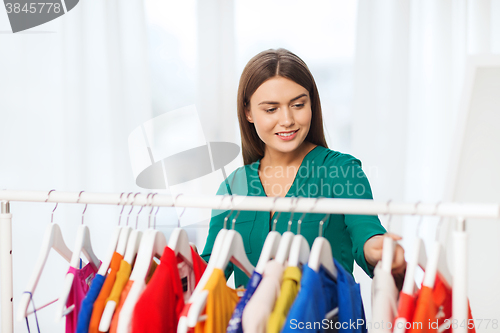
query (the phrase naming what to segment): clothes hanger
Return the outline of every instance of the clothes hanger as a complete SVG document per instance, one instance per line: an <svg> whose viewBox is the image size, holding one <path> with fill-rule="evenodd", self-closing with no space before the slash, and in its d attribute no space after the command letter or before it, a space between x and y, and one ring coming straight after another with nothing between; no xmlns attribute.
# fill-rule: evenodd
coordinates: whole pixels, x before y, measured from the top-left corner
<svg viewBox="0 0 500 333"><path fill-rule="evenodd" d="M402 292L409 295L413 295L415 291L416 284L414 279L417 266L420 266L424 271L427 264L427 256L424 242L419 235L419 232L421 228L421 224L423 219L423 215L421 215L417 227L417 236L414 243L413 248L413 252L407 265L405 276L403 284ZM417 211L418 205L422 202L418 201L415 206L415 214Z"/></svg>
<svg viewBox="0 0 500 333"><path fill-rule="evenodd" d="M417 227L417 236L414 242L413 252L408 262L404 279L402 290L402 292L408 295L413 295L417 287L415 283L415 274L417 266L420 266L424 271L427 264L427 258L424 241L419 237L419 232L421 228L421 224L423 219L423 215L421 215ZM394 333L404 333L406 329L407 318L401 317L396 318L393 326L394 328ZM415 206L415 215L418 210L418 205L422 202L418 201Z"/></svg>
<svg viewBox="0 0 500 333"><path fill-rule="evenodd" d="M234 230L234 225L239 214L239 210L236 215L232 220L232 229L225 232L221 241L217 244L219 236L217 236L213 251L208 265L197 287L200 286L200 291L196 294L194 293L190 299L191 305L187 317L187 327L195 327L198 321L205 320L201 315L205 308L208 296L208 291L203 290L214 269L219 269L224 271L230 261L243 271L247 276L251 276L254 269L253 265L249 261L246 255L242 238L240 234ZM186 328L184 322L179 324L182 333ZM233 209L224 220L224 230L226 227L227 219L232 213ZM234 195L231 195L231 204L233 207L233 201ZM191 298L194 300L191 304ZM206 275L206 280L203 279ZM200 285L203 281L203 286ZM213 266L210 264L214 262Z"/></svg>
<svg viewBox="0 0 500 333"><path fill-rule="evenodd" d="M151 214L154 208L154 206L150 212L148 222L148 228L144 233L141 239L140 245L137 256L136 262L129 279L134 282L121 309L117 327L117 333L129 333L130 325L134 308L146 286L146 278L152 264L154 256L161 257L167 244L164 234L159 230L149 228L150 224ZM148 205L150 195L153 195L152 200L157 193L153 194L149 193L147 197L147 201L146 205ZM151 207L152 205L153 199L151 202Z"/></svg>
<svg viewBox="0 0 500 333"><path fill-rule="evenodd" d="M278 212L278 216L274 219L272 231L270 231L264 243L259 260L255 268L256 272L262 275L265 267L268 261L275 257L280 243L281 238L281 234L279 232L275 231L277 222L281 213L282 212ZM273 206L272 210L274 210L276 201L280 197L276 197L273 202Z"/></svg>
<svg viewBox="0 0 500 333"><path fill-rule="evenodd" d="M106 254L101 265L97 274L105 277L108 271L113 255L117 248L119 241L122 228L120 225L121 213L120 213L118 225L113 232ZM120 196L120 200L118 204L116 205L121 205L121 199L125 192L122 192ZM123 207L122 210L123 212Z"/></svg>
<svg viewBox="0 0 500 333"><path fill-rule="evenodd" d="M120 254L123 257L125 254L128 242L128 239L132 230L132 228L128 226L128 218L127 221L127 225L121 228L120 236L116 248L116 252ZM118 226L119 225L120 226L122 214L126 204L128 203L128 199L131 194L133 194L133 192L128 193L128 194L125 202L120 213Z"/></svg>
<svg viewBox="0 0 500 333"><path fill-rule="evenodd" d="M436 274L438 274L443 282L448 288L452 288L453 277L448 267L447 260L446 252L443 246L439 240L439 234L444 217L443 215L439 220L436 232L436 237L425 271L423 285L432 288L434 287ZM436 206L436 213L440 204L439 202Z"/></svg>
<svg viewBox="0 0 500 333"><path fill-rule="evenodd" d="M330 214L326 214L324 218L320 221L319 226L319 236L314 240L309 257L308 266L316 272L319 272L321 266L323 266L327 272L335 280L337 280L337 270L334 263L331 246L329 241L326 238L322 237L323 231L323 227L324 223L330 216ZM314 205L317 203L320 198L317 198Z"/></svg>
<svg viewBox="0 0 500 333"><path fill-rule="evenodd" d="M297 234L293 238L288 259L288 266L302 268L302 266L308 262L310 252L310 248L308 243L304 236L300 235L300 230L302 221L306 213L303 213L299 219L297 225Z"/></svg>
<svg viewBox="0 0 500 333"><path fill-rule="evenodd" d="M276 261L283 265L284 265L287 260L288 259L292 242L295 235L291 231L290 232L294 213L294 198L297 202L298 198L292 196L291 209L291 215L288 224L287 231L282 234L281 238L275 258Z"/></svg>
<svg viewBox="0 0 500 333"><path fill-rule="evenodd" d="M133 267L134 260L137 254L142 236L142 232L134 228L131 232L127 242L125 254L123 259ZM107 332L111 324L112 318L116 308L118 304L114 301L110 300L107 302L100 321L99 326L99 331L103 332ZM134 203L136 196L141 193L139 192L134 195L131 205L132 206L127 217L127 222L126 224L128 228L129 218L131 213L134 207L133 203ZM139 212L143 209L141 205L141 209ZM137 226L137 219L136 221L136 228Z"/></svg>
<svg viewBox="0 0 500 333"><path fill-rule="evenodd" d="M236 221L240 211L238 211L235 217L232 221L232 229L227 231L226 235L224 239L224 243L220 253L217 258L215 265L215 267L223 271L225 270L230 261L234 264L239 268L249 277L251 276L255 268L248 259L244 246L243 239L240 233L234 230Z"/></svg>
<svg viewBox="0 0 500 333"><path fill-rule="evenodd" d="M46 262L51 249L53 249L63 257L68 262L70 262L73 254L71 250L65 244L59 225L53 222L53 216L58 204L57 202L51 216L51 223L47 226L39 253L38 259L28 284L27 287L21 297L19 303L17 316L17 320L21 321L28 316L27 310L31 299L31 297L35 290L39 281ZM34 310L36 311L58 300L57 299ZM56 190L50 190L48 196L45 202L48 202L51 192Z"/></svg>
<svg viewBox="0 0 500 333"><path fill-rule="evenodd" d="M392 271L392 262L393 262L396 245L396 241L392 239L392 238L388 236L384 236L383 243L382 256L381 261L382 269L390 274ZM387 224L387 231L389 232L392 215L390 212L389 206L392 200L391 198L387 203L387 209L389 216Z"/></svg>
<svg viewBox="0 0 500 333"><path fill-rule="evenodd" d="M184 229L180 228L180 219L186 210L185 206L184 209L178 218L178 226L173 231L169 239L168 243L168 247L174 251L176 255L180 255L184 262L185 262L191 267L193 267L193 260L191 250L187 233ZM175 204L178 197L183 193L179 193L175 198L172 207L176 206Z"/></svg>
<svg viewBox="0 0 500 333"><path fill-rule="evenodd" d="M96 271L100 268L101 262L95 254L92 248L89 227L83 224L84 220L84 215L88 205L86 203L82 216L82 222L77 234L75 245L70 264L70 266L76 269L80 268L81 256L82 251L89 263ZM66 273L65 279L62 292L59 298L58 305L56 308L55 322L59 322L63 317L72 312L75 306L74 304L67 308L66 307L66 303L72 288L74 277L74 273ZM77 203L80 201L81 195L84 191L80 191Z"/></svg>

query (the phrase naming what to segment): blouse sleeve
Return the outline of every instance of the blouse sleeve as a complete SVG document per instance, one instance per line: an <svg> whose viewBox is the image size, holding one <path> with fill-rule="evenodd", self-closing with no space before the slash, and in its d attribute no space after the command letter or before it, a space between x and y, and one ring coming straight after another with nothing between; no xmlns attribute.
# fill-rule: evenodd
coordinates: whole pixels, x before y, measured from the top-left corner
<svg viewBox="0 0 500 333"><path fill-rule="evenodd" d="M367 263L364 254L363 248L366 241L370 238L376 235L385 234L386 230L381 224L377 215L352 215L346 214L345 219L346 228L351 237L352 243L352 253L358 265L372 278L374 267ZM351 199L373 199L371 188L368 180L364 172L361 167L361 161L351 156L347 161L340 166L339 175L339 181L334 182L333 191L333 197Z"/></svg>
<svg viewBox="0 0 500 333"><path fill-rule="evenodd" d="M215 240L219 231L223 228L224 220L225 216L230 212L228 211L213 209L211 214L211 218L209 226L209 230L208 235L205 246L201 255L200 256L208 263L210 259ZM229 188L228 184L225 179L221 184L216 194L219 195L232 194ZM234 268L232 262L229 263L225 271L225 276L227 280L233 271Z"/></svg>

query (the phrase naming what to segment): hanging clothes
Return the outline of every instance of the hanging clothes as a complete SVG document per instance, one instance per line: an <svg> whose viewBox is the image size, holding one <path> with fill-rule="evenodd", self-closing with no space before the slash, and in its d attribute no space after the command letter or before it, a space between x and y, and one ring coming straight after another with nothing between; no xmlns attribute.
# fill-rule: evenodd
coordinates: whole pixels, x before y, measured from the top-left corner
<svg viewBox="0 0 500 333"><path fill-rule="evenodd" d="M81 269L77 269L73 267L69 267L68 273L72 273L74 277L70 292L66 303L66 307L74 306L73 311L66 315L66 333L75 333L77 328L78 317L80 310L82 301L83 301L90 287L91 283L98 271L97 267L90 263L89 263Z"/></svg>
<svg viewBox="0 0 500 333"><path fill-rule="evenodd" d="M97 273L93 280L89 290L86 296L82 302L80 312L78 316L77 328L76 333L88 333L91 318L94 304L101 290L105 280L105 277Z"/></svg>
<svg viewBox="0 0 500 333"><path fill-rule="evenodd" d="M120 296L119 301L113 315L109 330L108 332L111 333L116 333L119 318L121 310L131 288L134 282L135 281L129 280L128 280L122 291Z"/></svg>
<svg viewBox="0 0 500 333"><path fill-rule="evenodd" d="M393 329L394 333L406 333L406 322L412 322L414 317L414 313L416 308L416 304L420 291L421 290L417 290L414 294L411 295L401 291L399 295L399 299L397 317L394 322Z"/></svg>
<svg viewBox="0 0 500 333"><path fill-rule="evenodd" d="M224 273L222 270L215 268L212 273L203 290L208 291L208 294L205 311L206 316L206 320L197 323L194 329L194 333L224 333L228 325L229 321L236 306L239 301L239 297L237 291L227 286L227 284ZM185 309L190 307L189 302L183 311L185 313Z"/></svg>
<svg viewBox="0 0 500 333"><path fill-rule="evenodd" d="M323 192L319 197L354 199L373 199L370 183L363 170L361 161L351 155L332 150L322 146L316 146L307 153L297 171L296 176L285 197L304 197L307 189L316 188ZM341 258L341 263L348 272L352 274L355 261L369 276L373 278L373 267L367 263L364 254L363 247L366 241L373 236L387 233L377 215L347 214L331 214L325 222L323 235L331 244L333 258ZM271 217L269 211L241 211L235 224L235 230L239 232L243 238L249 261L255 266L258 260L270 227L270 217L273 221L275 216ZM220 185L216 195L222 195L229 194L266 197L266 193L260 180L259 171L261 159L241 167L232 172ZM213 209L211 218L208 237L201 256L208 262L210 257L217 234L224 227L224 219L229 212ZM319 221L323 218L324 214L306 213L301 229L301 233L311 246L318 234ZM276 231L282 233L288 230L288 221L292 220L292 231L297 227L299 214L295 214L292 219L291 212L282 212L276 224ZM249 278L239 269L230 263L225 273L227 279L234 270L235 286L247 285ZM363 190L353 192L354 188ZM331 189L327 193L325 189Z"/></svg>
<svg viewBox="0 0 500 333"><path fill-rule="evenodd" d="M359 285L354 280L350 274L334 259L334 263L337 270L337 280L333 279L327 271L321 265L318 273L304 264L300 291L287 317L285 326L281 333L302 332L335 332L339 331L357 333L367 333L366 323Z"/></svg>
<svg viewBox="0 0 500 333"><path fill-rule="evenodd" d="M105 307L106 301L110 294L116 280L116 275L119 269L121 261L123 260L123 256L117 252L114 252L110 264L110 270L105 279L103 286L100 291L99 295L94 303L92 314L89 325L88 333L99 333L98 327Z"/></svg>
<svg viewBox="0 0 500 333"><path fill-rule="evenodd" d="M192 268L179 257L176 256L174 251L167 246L164 250L160 264L147 287L146 287L135 305L132 317L131 333L176 333L178 321L185 304L185 300L189 298L204 272L207 265L196 252L191 247L191 253L193 260L193 266Z"/></svg>
<svg viewBox="0 0 500 333"><path fill-rule="evenodd" d="M297 267L290 266L285 269L283 276L283 281L280 292L280 295L277 300L273 311L269 317L267 325L267 333L279 333L285 324L288 313L299 291L302 274L301 270Z"/></svg>
<svg viewBox="0 0 500 333"><path fill-rule="evenodd" d="M410 333L423 333L430 332L451 333L452 331L451 322L452 318L452 290L447 287L436 273L434 288L431 288L427 286L422 286L417 302L415 312L413 318L411 328L407 331ZM475 333L475 325L464 324L467 325L469 333ZM468 319L473 319L469 303L468 308ZM443 329L449 325L451 326L447 329Z"/></svg>
<svg viewBox="0 0 500 333"><path fill-rule="evenodd" d="M397 312L397 305L399 292L397 288L392 274L383 270L381 261L379 261L374 270L374 277L372 283L372 324L369 332L380 333L391 333L393 330L393 325Z"/></svg>
<svg viewBox="0 0 500 333"><path fill-rule="evenodd" d="M258 272L254 271L247 285L246 291L243 296L238 303L233 313L228 325L227 329L227 333L243 333L242 325L242 321L243 311L248 302L252 296L254 294L262 279L262 275Z"/></svg>
<svg viewBox="0 0 500 333"><path fill-rule="evenodd" d="M248 302L243 311L242 322L242 328L244 332L265 333L267 324L269 317L275 306L276 301L280 294L281 285L284 269L283 265L271 259L266 265L262 276L262 280L253 295Z"/></svg>

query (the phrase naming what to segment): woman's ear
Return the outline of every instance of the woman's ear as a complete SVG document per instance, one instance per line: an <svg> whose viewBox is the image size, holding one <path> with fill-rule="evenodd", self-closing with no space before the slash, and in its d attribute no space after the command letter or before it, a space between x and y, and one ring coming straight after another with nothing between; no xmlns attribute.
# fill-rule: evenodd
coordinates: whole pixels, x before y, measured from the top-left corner
<svg viewBox="0 0 500 333"><path fill-rule="evenodd" d="M251 123L253 123L253 120L251 116L250 109L249 111L248 107L245 107L245 115L247 120Z"/></svg>

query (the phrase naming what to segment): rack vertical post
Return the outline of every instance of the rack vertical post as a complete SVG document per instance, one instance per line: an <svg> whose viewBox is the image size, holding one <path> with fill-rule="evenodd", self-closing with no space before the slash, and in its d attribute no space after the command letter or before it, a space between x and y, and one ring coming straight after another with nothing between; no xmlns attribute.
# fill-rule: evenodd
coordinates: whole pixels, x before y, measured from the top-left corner
<svg viewBox="0 0 500 333"><path fill-rule="evenodd" d="M10 205L8 201L1 201L0 226L0 289L2 311L1 312L1 333L13 333L13 276L12 253L12 214L10 214Z"/></svg>

